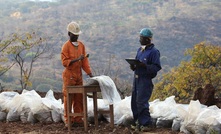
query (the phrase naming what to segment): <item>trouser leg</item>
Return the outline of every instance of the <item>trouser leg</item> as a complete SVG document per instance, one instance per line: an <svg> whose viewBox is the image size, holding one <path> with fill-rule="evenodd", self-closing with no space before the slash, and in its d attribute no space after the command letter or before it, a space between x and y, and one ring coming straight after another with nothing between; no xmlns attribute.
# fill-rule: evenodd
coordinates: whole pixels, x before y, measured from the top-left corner
<svg viewBox="0 0 221 134"><path fill-rule="evenodd" d="M63 101L64 105L64 118L66 124L68 122L67 115L67 101L66 90L63 90L63 99L64 103Z"/></svg>
<svg viewBox="0 0 221 134"><path fill-rule="evenodd" d="M149 102L148 102L151 96L153 88L152 80L151 79L141 78L143 77L136 79L136 88L137 92L136 97L136 103L137 109L138 121L140 125L146 125L151 124L151 118L149 110Z"/></svg>
<svg viewBox="0 0 221 134"><path fill-rule="evenodd" d="M83 95L81 94L74 94L73 107L75 113L83 113ZM82 116L76 116L78 117L74 117L74 122L79 122L77 123L83 122L82 118L84 117Z"/></svg>
<svg viewBox="0 0 221 134"><path fill-rule="evenodd" d="M136 99L137 95L136 91L137 93L136 88L136 82L135 81L137 80L134 79L132 92L131 101L131 107L133 115L134 121L135 123L137 121L138 117L137 104Z"/></svg>

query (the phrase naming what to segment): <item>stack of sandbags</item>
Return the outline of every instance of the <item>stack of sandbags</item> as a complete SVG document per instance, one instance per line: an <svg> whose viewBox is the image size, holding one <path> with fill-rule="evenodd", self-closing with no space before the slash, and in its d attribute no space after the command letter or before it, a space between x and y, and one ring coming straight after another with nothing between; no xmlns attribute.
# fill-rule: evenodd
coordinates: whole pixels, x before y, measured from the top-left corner
<svg viewBox="0 0 221 134"><path fill-rule="evenodd" d="M6 121L10 122L17 121L21 121L25 123L28 122L32 123L39 122L57 122L62 121L63 110L63 106L61 100L56 100L53 95L53 91L49 90L44 98L40 98L42 97L34 90L29 91L25 90L22 90L24 91L20 94L19 94L15 92L2 92L0 95L0 105L1 109L0 110L1 114L0 117L6 114L5 118L1 117L1 121L7 120ZM5 114L2 113L4 112Z"/></svg>

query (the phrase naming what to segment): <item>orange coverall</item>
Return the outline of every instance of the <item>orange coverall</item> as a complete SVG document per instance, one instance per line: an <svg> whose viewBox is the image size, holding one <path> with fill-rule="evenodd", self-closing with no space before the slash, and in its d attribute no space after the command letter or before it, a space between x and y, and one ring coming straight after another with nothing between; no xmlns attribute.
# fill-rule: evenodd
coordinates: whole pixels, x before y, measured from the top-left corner
<svg viewBox="0 0 221 134"><path fill-rule="evenodd" d="M86 55L85 47L83 43L80 41L78 41L78 45L79 44L77 47L75 46L68 40L62 47L61 56L62 63L65 68L62 75L63 79L63 90L62 88L64 103L64 116L66 124L67 122L67 104L66 87L69 86L83 85L82 70L82 69L88 74L92 73L91 72L91 69L89 63L88 58L84 58L83 60L75 62L74 63L70 65L71 60L73 60L79 58L82 54L85 55ZM75 112L79 113L83 112L83 98L82 94L74 94L72 104L74 111ZM82 119L83 117L78 116L71 119L71 122L75 122L79 123L83 122Z"/></svg>

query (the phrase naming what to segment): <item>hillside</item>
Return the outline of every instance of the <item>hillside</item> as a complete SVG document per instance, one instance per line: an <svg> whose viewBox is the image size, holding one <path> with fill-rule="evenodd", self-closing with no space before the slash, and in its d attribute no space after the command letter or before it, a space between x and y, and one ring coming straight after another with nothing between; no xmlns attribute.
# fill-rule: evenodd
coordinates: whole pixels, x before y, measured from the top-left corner
<svg viewBox="0 0 221 134"><path fill-rule="evenodd" d="M39 32L39 36L47 38L47 43L53 46L54 54L54 58L49 61L41 61L40 66L36 65L33 80L33 88L37 88L39 84L39 79L46 78L50 80L50 85L57 90L61 90L61 75L63 68L60 61L60 52L62 44L68 39L66 28L67 24L73 20L80 23L83 33L80 38L85 44L90 55L90 60L92 68L96 75L104 74L127 81L129 83L131 83L132 73L124 59L130 57L134 57L139 46L139 30L144 27L149 27L153 29L154 35L153 41L161 53L161 58L163 69L158 76L176 66L183 60L189 59L183 55L185 50L202 41L207 41L217 45L221 45L221 27L219 26L221 22L221 3L217 0L210 1L210 0L145 0L114 0L110 1L104 0L75 0L74 2L70 0L64 0L56 2L40 2L12 0L1 0L0 5L0 23L1 27L0 31L1 39L6 38L10 33L19 32L24 32L34 30ZM14 67L12 71L7 74L7 76L2 76L1 81L7 81L6 77L16 77L17 71ZM59 80L58 85L52 84ZM11 83L16 83L16 80L12 80Z"/></svg>

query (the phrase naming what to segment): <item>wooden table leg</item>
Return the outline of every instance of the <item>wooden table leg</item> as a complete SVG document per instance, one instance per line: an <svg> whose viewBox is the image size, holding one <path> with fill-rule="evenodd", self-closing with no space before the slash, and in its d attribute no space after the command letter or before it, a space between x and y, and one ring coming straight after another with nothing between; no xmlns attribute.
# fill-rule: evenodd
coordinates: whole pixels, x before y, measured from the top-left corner
<svg viewBox="0 0 221 134"><path fill-rule="evenodd" d="M84 117L83 122L84 120L84 128L86 132L88 130L88 126L87 115L87 94L85 91L83 94L83 107Z"/></svg>
<svg viewBox="0 0 221 134"><path fill-rule="evenodd" d="M93 97L94 111L94 117L95 127L97 130L98 124L98 112L97 99L97 92L93 92Z"/></svg>
<svg viewBox="0 0 221 134"><path fill-rule="evenodd" d="M111 128L114 128L114 113L113 104L109 105L110 114L110 118Z"/></svg>
<svg viewBox="0 0 221 134"><path fill-rule="evenodd" d="M70 98L69 94L67 90L67 117L68 123L67 121L68 125L67 123L68 127L68 131L70 132L71 128L71 119L70 115L71 111L71 96Z"/></svg>

